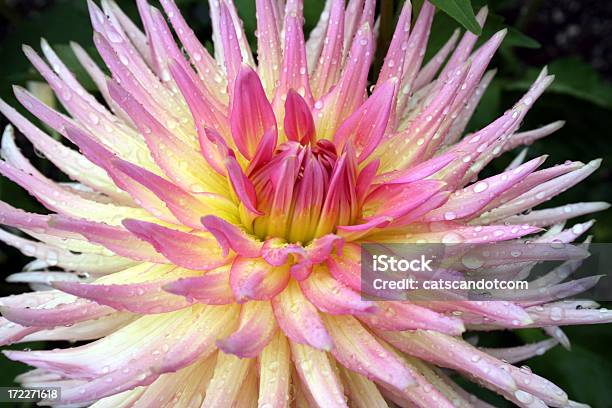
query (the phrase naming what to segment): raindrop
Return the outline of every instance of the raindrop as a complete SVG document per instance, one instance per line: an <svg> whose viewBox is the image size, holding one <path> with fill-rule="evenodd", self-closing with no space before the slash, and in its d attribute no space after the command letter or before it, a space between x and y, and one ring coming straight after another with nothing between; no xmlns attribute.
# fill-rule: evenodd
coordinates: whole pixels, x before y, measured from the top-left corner
<svg viewBox="0 0 612 408"><path fill-rule="evenodd" d="M474 192L479 193L484 191L488 188L488 184L485 182L478 182L474 187Z"/></svg>
<svg viewBox="0 0 612 408"><path fill-rule="evenodd" d="M124 40L123 39L120 34L113 30L108 30L108 39L113 43L120 43Z"/></svg>
<svg viewBox="0 0 612 408"><path fill-rule="evenodd" d="M482 259L476 256L472 255L467 255L462 258L462 262L465 267L469 269L477 269L483 266L484 262Z"/></svg>
<svg viewBox="0 0 612 408"><path fill-rule="evenodd" d="M558 321L562 319L563 310L559 307L553 307L550 311L550 319L554 321Z"/></svg>
<svg viewBox="0 0 612 408"><path fill-rule="evenodd" d="M516 390L514 394L516 398L519 402L527 404L532 402L534 397L530 394L522 390Z"/></svg>

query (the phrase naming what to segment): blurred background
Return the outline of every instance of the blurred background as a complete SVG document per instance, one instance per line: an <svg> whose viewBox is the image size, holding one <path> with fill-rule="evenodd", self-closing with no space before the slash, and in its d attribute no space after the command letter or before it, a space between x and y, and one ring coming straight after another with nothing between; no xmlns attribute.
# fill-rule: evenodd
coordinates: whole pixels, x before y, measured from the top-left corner
<svg viewBox="0 0 612 408"><path fill-rule="evenodd" d="M605 160L599 171L546 206L585 201L612 201L612 142L612 2L605 0L495 0L487 2L475 0L471 2L475 11L488 2L490 13L481 38L486 39L498 30L508 26L509 34L490 66L499 69L469 126L469 130L475 130L490 122L513 104L545 64L556 77L555 82L531 110L523 125L523 129L530 129L561 119L567 124L553 135L532 145L528 152L529 158L549 153L548 165L560 163L568 159L586 161L600 157ZM41 37L45 37L88 89L93 89L93 84L70 51L69 41L77 42L95 55L85 0L0 0L0 97L17 107L11 88L13 84L37 88L40 78L29 65L21 50L21 44L28 44L38 49ZM612 348L612 326L571 327L566 330L572 342L571 353L559 347L526 363L532 370L555 382L567 391L571 398L598 407L612 407ZM206 0L177 0L188 21L203 42L211 49L211 31ZM479 343L489 346L509 346L544 338L539 330L520 330L515 332L480 335ZM3 178L0 182L0 199L28 211L46 212L23 190ZM440 47L460 23L440 11L435 18L427 57ZM28 259L12 248L0 245L0 269L5 276L21 269ZM595 215L598 221L592 230L595 242L612 242L612 210ZM20 147L38 168L57 180L64 180L54 167L18 137ZM235 0L247 32L252 37L255 27L255 0ZM25 371L26 367L0 358L0 386L12 385L15 374ZM305 0L306 32L313 28L323 7L323 0ZM511 406L506 401L466 383L461 383L498 406ZM381 24L379 44L383 50L391 37L393 24ZM22 285L1 283L0 296L27 291ZM401 7L401 1L383 0L383 8L390 19ZM494 161L491 171L502 170L517 151ZM119 0L119 4L136 19L136 5L130 0ZM20 344L18 348L40 348L41 344ZM55 104L53 96L49 93L47 103ZM0 125L3 129L7 121L0 116ZM412 2L417 8L421 0ZM379 65L384 53L377 58Z"/></svg>

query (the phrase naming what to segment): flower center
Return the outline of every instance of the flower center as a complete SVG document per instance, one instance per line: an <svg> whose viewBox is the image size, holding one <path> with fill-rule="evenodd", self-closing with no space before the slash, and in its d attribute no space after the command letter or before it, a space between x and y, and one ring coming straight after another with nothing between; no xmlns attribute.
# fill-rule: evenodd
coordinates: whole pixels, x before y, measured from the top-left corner
<svg viewBox="0 0 612 408"><path fill-rule="evenodd" d="M249 176L256 191L258 210L264 214L254 220L251 232L263 239L270 237L281 237L290 242L299 242L305 244L313 239L334 231L338 225L349 225L357 219L357 204L355 198L356 165L354 159L345 153L338 157L335 147L329 140L319 140L313 145L305 145L292 141L282 144L268 163L255 171Z"/></svg>

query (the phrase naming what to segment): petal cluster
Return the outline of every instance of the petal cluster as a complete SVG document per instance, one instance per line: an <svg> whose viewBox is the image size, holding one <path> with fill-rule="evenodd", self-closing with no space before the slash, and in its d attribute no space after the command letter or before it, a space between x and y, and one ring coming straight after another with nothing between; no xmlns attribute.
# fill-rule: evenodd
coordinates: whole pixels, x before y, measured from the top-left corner
<svg viewBox="0 0 612 408"><path fill-rule="evenodd" d="M56 140L2 100L0 110L35 148L70 178L68 183L53 181L37 170L19 150L12 126L2 136L0 173L22 187L50 211L34 215L0 202L0 223L24 234L0 230L0 239L35 259L8 280L29 283L35 291L0 299L0 343L5 344L43 340L88 341L82 345L60 349L3 352L9 358L36 367L17 379L22 385L62 387L62 406L286 407L291 406L350 407L471 407L485 404L459 387L442 368L449 369L494 391L521 407L575 406L561 389L543 378L512 365L568 341L559 325L612 322L612 314L591 301L558 301L558 293L573 294L595 284L597 280L561 282L581 264L572 258L539 282L543 290L509 301L470 302L465 300L375 301L362 296L361 243L412 243L575 242L593 222L564 227L568 219L608 208L606 203L583 203L527 212L581 181L597 169L600 161L573 162L542 168L546 156L524 162L524 152L501 174L479 179L479 172L500 154L553 133L563 124L559 121L535 130L519 131L521 120L554 78L544 70L521 99L490 125L464 136L470 117L496 71L485 71L506 32L500 31L476 48L476 35L455 33L425 65L424 57L435 9L427 0L415 17L408 1L403 7L383 64L372 87L368 81L377 33L375 0L327 0L323 14L307 40L303 31L303 3L299 0L257 0L257 54L253 54L232 0L210 1L214 56L195 37L173 0L160 0L163 11L137 0L143 31L111 0L102 0L101 7L89 1L94 44L110 75L79 44L71 44L76 57L97 86L101 99L86 90L44 39L41 55L26 45L23 52L52 89L65 110L55 110L29 91L15 86L15 94L22 106L77 148ZM499 330L540 326L551 339L514 348L490 349L475 347L460 337L467 330ZM518 277L520 271L495 264L504 273ZM484 7L476 17L483 26L488 11ZM517 261L532 262L528 252Z"/></svg>

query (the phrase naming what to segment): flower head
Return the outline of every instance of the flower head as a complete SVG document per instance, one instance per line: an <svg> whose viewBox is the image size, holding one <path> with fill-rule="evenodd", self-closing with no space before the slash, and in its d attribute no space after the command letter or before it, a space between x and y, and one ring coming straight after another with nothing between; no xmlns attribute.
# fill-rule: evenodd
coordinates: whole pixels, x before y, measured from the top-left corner
<svg viewBox="0 0 612 408"><path fill-rule="evenodd" d="M582 203L523 214L590 175L600 163L570 162L540 170L545 156L522 163L520 155L504 173L479 180L478 173L499 154L550 134L562 125L558 122L534 130L517 132L525 114L554 78L544 70L523 98L487 127L462 138L467 123L495 71L484 72L505 34L503 30L475 49L476 35L455 33L427 64L422 64L435 8L425 1L413 25L409 1L404 5L377 81L370 89L368 81L376 37L374 0L328 0L320 21L306 42L302 28L303 6L300 0L257 0L257 64L231 0L210 1L215 57L197 39L172 0L160 0L166 16L143 0L137 0L144 33L111 1L102 0L102 9L89 2L95 45L110 72L110 78L77 43L72 51L96 84L104 102L87 92L46 42L41 43L45 60L28 46L23 51L56 94L67 113L54 110L18 86L14 94L26 109L79 148L75 150L51 137L1 100L0 110L33 145L73 181L64 184L49 179L33 167L16 146L11 127L4 132L0 172L35 196L52 213L45 215L28 213L1 203L0 222L25 232L31 239L0 230L0 239L36 259L23 272L10 277L42 290L0 299L2 343L42 340L94 341L69 348L38 351L4 351L7 357L37 367L19 378L22 384L62 387L62 404L105 406L261 406L384 407L389 400L401 406L472 406L480 403L457 386L439 367L456 370L523 407L569 405L566 394L547 380L510 365L567 341L558 325L611 321L612 315L590 302L570 303L542 301L470 302L379 302L361 297L360 244L366 242L485 243L529 238L538 242L572 242L588 229L590 222L568 229L558 226L570 218L606 208L605 203ZM486 350L474 347L460 337L466 328L488 330L518 327L543 327L552 339L516 348ZM485 8L477 16L484 25Z"/></svg>

